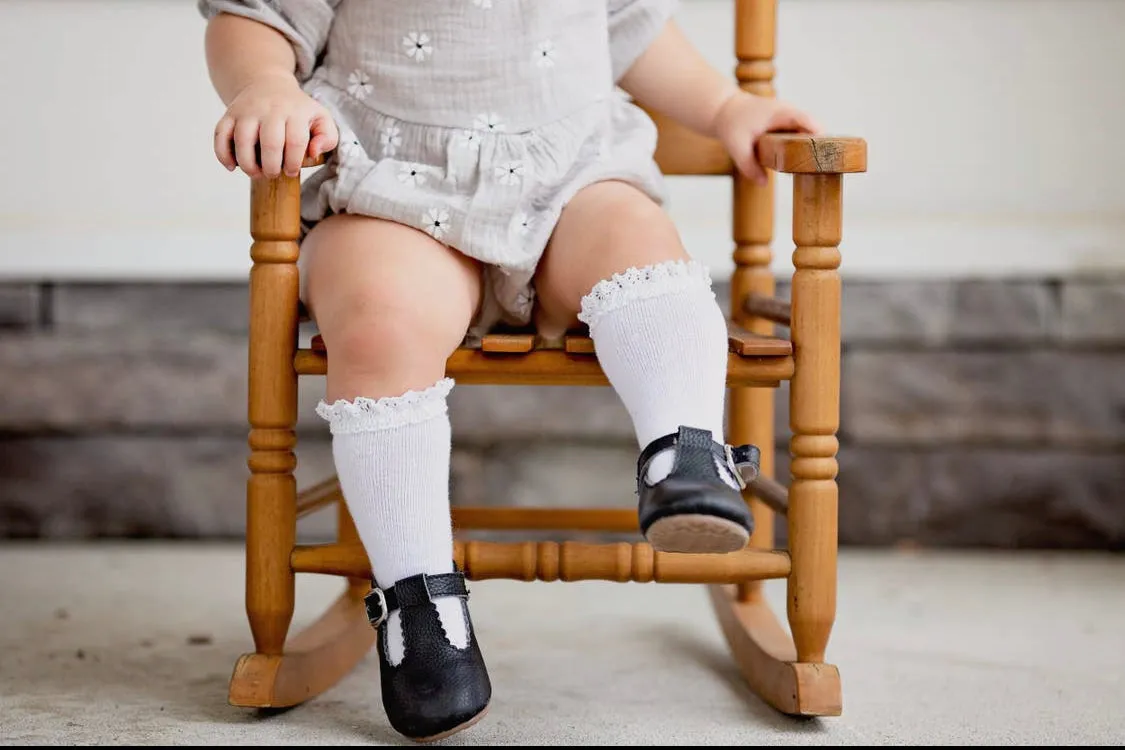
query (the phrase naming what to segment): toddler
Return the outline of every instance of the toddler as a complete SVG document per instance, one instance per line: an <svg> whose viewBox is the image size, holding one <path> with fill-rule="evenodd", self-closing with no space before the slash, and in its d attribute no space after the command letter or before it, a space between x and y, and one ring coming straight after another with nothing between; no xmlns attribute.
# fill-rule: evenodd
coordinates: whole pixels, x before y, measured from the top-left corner
<svg viewBox="0 0 1125 750"><path fill-rule="evenodd" d="M306 156L328 155L327 165L305 181L302 194L301 295L328 346L327 396L316 410L330 425L335 463L344 497L371 561L374 578L367 611L377 632L383 706L394 729L414 740L436 740L468 726L484 715L492 689L469 617L464 579L453 563L449 494L451 432L445 400L455 384L444 376L446 360L463 341L499 322L534 325L550 338L581 322L588 325L600 364L631 417L640 451L636 477L640 530L657 551L721 553L743 548L752 530L739 472L756 469L755 449L723 443L727 330L706 269L688 257L663 206L663 184L654 156L657 129L636 101L724 144L738 168L750 179L766 180L755 159L756 140L768 130L817 131L809 117L785 103L744 93L705 62L672 20L676 0L198 0L207 23L206 50L211 79L227 108L214 133L219 162L255 178L297 175Z"/></svg>

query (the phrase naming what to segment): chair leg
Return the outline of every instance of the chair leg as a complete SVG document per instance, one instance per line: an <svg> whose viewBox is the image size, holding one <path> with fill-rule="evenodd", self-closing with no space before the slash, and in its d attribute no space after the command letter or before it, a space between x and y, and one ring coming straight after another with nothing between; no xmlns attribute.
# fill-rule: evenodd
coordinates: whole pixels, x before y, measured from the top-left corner
<svg viewBox="0 0 1125 750"><path fill-rule="evenodd" d="M296 488L292 474L256 474L250 478L248 490L248 523L246 545L246 609L257 653L274 656L282 653L295 606L295 579L289 563L289 554L295 544L295 512Z"/></svg>
<svg viewBox="0 0 1125 750"><path fill-rule="evenodd" d="M363 600L370 588L370 580L363 578L349 578L344 590L322 616L289 640L282 655L270 656L258 653L243 656L236 667L231 689L231 703L238 706L279 708L297 705L318 696L338 683L362 661L375 643L376 634L367 619ZM338 521L337 541L345 544L359 541L354 524L343 501L340 497L337 504Z"/></svg>
<svg viewBox="0 0 1125 750"><path fill-rule="evenodd" d="M748 443L757 446L760 451L760 472L762 476L773 477L775 452L773 422L775 388L735 388L730 391L730 442L735 445ZM746 496L754 516L754 531L748 545L754 548L771 550L775 548L775 515L771 508L747 491ZM757 600L761 595L762 581L750 581L738 585L738 597L740 601Z"/></svg>
<svg viewBox="0 0 1125 750"><path fill-rule="evenodd" d="M835 716L841 714L842 706L839 673L835 666L799 659L793 640L780 623L763 596L762 581L750 581L733 586L713 585L709 587L711 602L734 658L750 688L767 703L783 713L802 716ZM773 389L733 389L731 396L731 441L754 443L761 448L762 473L772 477L774 466L773 423ZM756 526L750 545L768 549L774 549L774 512L757 498L751 500ZM791 592L798 579L792 575L789 582ZM794 571L796 575L808 576L803 572ZM795 627L804 628L804 622Z"/></svg>
<svg viewBox="0 0 1125 750"><path fill-rule="evenodd" d="M297 376L293 362L297 346L298 320L298 279L300 184L295 178L253 180L251 190L251 234L254 240L251 250L248 385L248 416L251 429L249 439L251 476L248 481L246 599L248 615L257 653L271 656L281 654L294 609L294 575L288 560L295 544L297 491L293 472L296 466Z"/></svg>
<svg viewBox="0 0 1125 750"><path fill-rule="evenodd" d="M262 676L278 671L295 607L295 579L290 560L296 537L297 493L293 473L296 466L297 373L294 367L298 327L298 242L300 230L300 184L297 178L253 180L251 191L251 232L254 242L251 251L248 378L249 460L250 475L247 490L246 573L246 609L256 651L240 658L231 680L229 699L235 705L273 705L273 684Z"/></svg>
<svg viewBox="0 0 1125 750"><path fill-rule="evenodd" d="M278 669L295 606L295 576L289 560L296 541L297 493L293 472L296 466L297 376L293 366L297 328L297 248L295 234L290 242L256 241L252 253L255 263L250 276L249 409L251 455L248 464L251 472L247 492L246 570L246 608L256 653L241 657L231 680L229 701L236 705L272 706L272 684L261 677ZM254 188L255 209L264 200L282 201L283 195L278 181L256 181ZM277 213L254 210L256 220ZM254 224L255 240L261 227Z"/></svg>
<svg viewBox="0 0 1125 750"><path fill-rule="evenodd" d="M731 280L731 306L733 319L755 334L773 335L773 326L768 320L748 318L743 311L745 301L750 294L771 296L777 291L771 265L772 255L769 244L772 238L772 176L770 185L764 188L747 184L741 180L736 182L734 196L736 216L746 216L738 224L735 232L738 245L735 255L736 268ZM732 444L752 444L760 449L760 474L773 478L775 447L774 422L775 388L732 388L730 392L729 419L729 437ZM746 497L753 513L755 529L749 543L752 548L775 549L774 511L748 491ZM737 586L740 601L749 601L760 596L762 581L748 581Z"/></svg>
<svg viewBox="0 0 1125 750"><path fill-rule="evenodd" d="M835 616L837 539L837 467L840 360L840 283L838 275L841 214L840 175L798 175L794 177L794 264L791 331L796 369L790 385L791 469L787 516L791 571L787 584L787 613L792 637L786 634L758 591L742 587L711 586L711 599L724 633L748 684L768 703L784 713L808 716L838 716L843 709L838 668L823 662ZM735 396L734 405L749 408L748 396ZM747 436L767 427L746 425Z"/></svg>
<svg viewBox="0 0 1125 750"><path fill-rule="evenodd" d="M790 391L791 457L788 526L792 570L788 584L788 617L799 663L822 664L835 617L837 573L837 470L840 364L840 281L837 269L840 263L841 207L841 175L794 175L794 265L791 332L794 347L795 369Z"/></svg>

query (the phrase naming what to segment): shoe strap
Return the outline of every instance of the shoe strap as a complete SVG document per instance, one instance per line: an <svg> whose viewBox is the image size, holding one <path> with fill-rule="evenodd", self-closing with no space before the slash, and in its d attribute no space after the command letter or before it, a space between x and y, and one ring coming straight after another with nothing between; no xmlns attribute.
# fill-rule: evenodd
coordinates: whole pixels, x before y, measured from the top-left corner
<svg viewBox="0 0 1125 750"><path fill-rule="evenodd" d="M678 431L658 438L645 447L638 459L637 472L638 484L644 480L648 465L657 454L668 449L675 449L674 466L669 476L676 474L716 477L715 459L721 464L725 464L743 488L757 478L760 465L760 450L754 445L732 446L718 443L712 439L712 434L706 430L681 426Z"/></svg>
<svg viewBox="0 0 1125 750"><path fill-rule="evenodd" d="M403 579L386 589L382 589L373 584L372 590L365 598L365 607L372 626L377 627L385 621L390 612L399 609L422 606L437 598L453 596L467 599L469 594L463 573L459 572L432 575L420 574Z"/></svg>
<svg viewBox="0 0 1125 750"><path fill-rule="evenodd" d="M725 445L725 452L728 465L744 489L758 477L760 470L760 448L748 444L739 446Z"/></svg>

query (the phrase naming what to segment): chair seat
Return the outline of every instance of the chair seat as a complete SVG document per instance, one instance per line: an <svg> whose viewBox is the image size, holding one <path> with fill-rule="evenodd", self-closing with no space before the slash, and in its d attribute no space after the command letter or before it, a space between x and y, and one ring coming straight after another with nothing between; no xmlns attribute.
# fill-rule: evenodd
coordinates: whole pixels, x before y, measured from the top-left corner
<svg viewBox="0 0 1125 750"><path fill-rule="evenodd" d="M562 350L571 355L593 355L595 351L593 342L586 331L569 331L559 342L540 339L533 330L518 330L510 331L498 330L486 334L478 344L463 346L462 350L477 350L492 354L525 354L546 350ZM749 331L731 321L727 321L729 351L742 357L784 357L792 355L792 345L788 339L757 334ZM311 340L310 348L312 352L325 353L327 349L321 335L317 334Z"/></svg>
<svg viewBox="0 0 1125 750"><path fill-rule="evenodd" d="M585 331L574 331L555 341L544 340L531 330L489 332L478 344L462 346L449 358L446 375L466 384L603 385L608 381L597 362L593 343ZM774 386L793 375L792 343L787 339L755 334L728 320L728 342L729 348L728 385L733 386ZM299 350L295 362L295 370L301 375L324 375L327 370L327 349L320 334L314 336L308 349Z"/></svg>

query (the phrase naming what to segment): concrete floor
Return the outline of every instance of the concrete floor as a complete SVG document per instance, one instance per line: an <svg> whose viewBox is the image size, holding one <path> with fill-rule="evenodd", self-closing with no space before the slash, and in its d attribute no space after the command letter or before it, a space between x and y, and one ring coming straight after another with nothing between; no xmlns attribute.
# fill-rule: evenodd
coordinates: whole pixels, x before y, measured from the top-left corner
<svg viewBox="0 0 1125 750"><path fill-rule="evenodd" d="M748 693L732 663L701 587L595 583L565 584L475 583L473 615L494 682L494 704L486 720L444 744L516 745L1041 744L1121 744L1125 738L1125 557L1102 555L928 554L847 550L841 556L838 619L828 657L842 669L844 716L803 722L778 715ZM242 556L238 545L5 545L0 551L0 738L3 744L403 745L387 724L379 703L376 662L372 656L334 689L302 707L267 718L226 704L226 687L235 658L251 643L242 608ZM339 589L337 579L299 578L297 624L306 623ZM769 595L783 613L784 584L771 584Z"/></svg>

